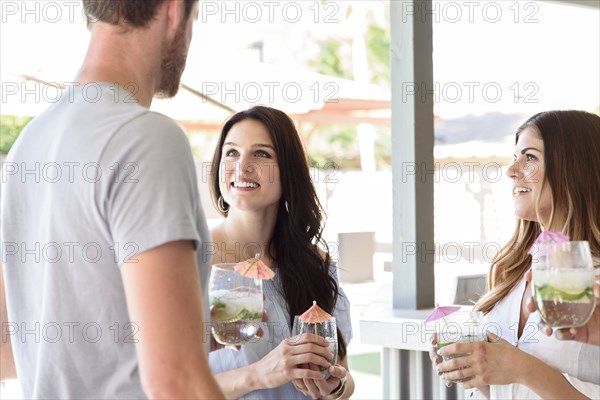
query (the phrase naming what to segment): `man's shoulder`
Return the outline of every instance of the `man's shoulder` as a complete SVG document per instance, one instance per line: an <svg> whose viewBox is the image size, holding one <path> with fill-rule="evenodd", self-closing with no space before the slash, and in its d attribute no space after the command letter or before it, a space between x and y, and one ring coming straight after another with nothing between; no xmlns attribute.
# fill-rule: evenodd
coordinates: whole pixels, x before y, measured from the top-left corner
<svg viewBox="0 0 600 400"><path fill-rule="evenodd" d="M102 162L111 165L117 162L133 162L148 170L148 164L162 165L163 169L168 168L176 170L180 169L192 171L195 167L189 139L184 131L176 121L164 115L152 111L148 111L129 120L117 129L110 139L103 153Z"/></svg>
<svg viewBox="0 0 600 400"><path fill-rule="evenodd" d="M185 132L181 126L174 120L162 114L153 111L147 110L147 112L138 115L134 118L130 119L127 123L122 126L120 130L121 135L127 136L130 141L138 139L146 142L155 142L168 148L172 146L182 146L189 147L189 141Z"/></svg>
<svg viewBox="0 0 600 400"><path fill-rule="evenodd" d="M131 123L137 123L147 125L147 129L162 131L166 129L179 132L184 133L183 129L175 120L165 115L155 111L150 110L146 110L146 112L139 114L136 118L132 119Z"/></svg>

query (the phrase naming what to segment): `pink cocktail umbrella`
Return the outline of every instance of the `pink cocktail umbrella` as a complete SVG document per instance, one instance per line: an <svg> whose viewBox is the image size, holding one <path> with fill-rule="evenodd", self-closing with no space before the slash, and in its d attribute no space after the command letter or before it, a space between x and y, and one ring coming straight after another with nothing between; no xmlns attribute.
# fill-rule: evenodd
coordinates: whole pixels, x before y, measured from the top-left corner
<svg viewBox="0 0 600 400"><path fill-rule="evenodd" d="M569 237L561 232L555 231L542 231L535 241L534 244L529 251L529 254L535 255L536 251L536 247L539 247L539 256L548 256L546 246L551 245L556 245L564 243L569 241Z"/></svg>
<svg viewBox="0 0 600 400"><path fill-rule="evenodd" d="M453 313L457 311L462 307L458 306L441 306L437 303L436 302L436 306L431 314L426 318L425 322L429 322L444 318L444 317Z"/></svg>

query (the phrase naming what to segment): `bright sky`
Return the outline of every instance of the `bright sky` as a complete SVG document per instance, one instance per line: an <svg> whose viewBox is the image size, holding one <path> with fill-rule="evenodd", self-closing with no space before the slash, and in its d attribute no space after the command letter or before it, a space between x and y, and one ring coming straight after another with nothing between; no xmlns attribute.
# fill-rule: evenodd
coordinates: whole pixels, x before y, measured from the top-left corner
<svg viewBox="0 0 600 400"><path fill-rule="evenodd" d="M465 4L469 2L447 2L440 9L440 23L434 26L434 80L439 82L442 89L446 88L449 98L455 98L452 82L457 82L462 89L463 98L455 104L441 102L435 112L443 116L461 115L471 110L476 114L492 111L525 113L529 115L545 109L557 109L574 108L594 111L600 104L600 13L597 9L544 2L520 1L499 1L495 2L473 2L481 5L473 9L473 23L469 22L469 7L464 7L462 17L458 23L449 22L457 16L450 3ZM464 82L476 82L480 86L474 86L474 99L481 101L471 105L467 100L470 88ZM497 103L492 102L496 97L495 86L503 91ZM501 15L496 23L488 22L496 19L495 10L501 10ZM488 102L484 97L483 88L488 85ZM516 90L522 98L515 101Z"/></svg>
<svg viewBox="0 0 600 400"><path fill-rule="evenodd" d="M434 3L434 50L435 80L438 90L435 113L445 118L496 111L529 114L548 108L578 108L593 111L600 103L600 15L597 9L529 1L446 1ZM218 81L223 78L207 76L213 71L232 71L247 79L249 63L258 61L258 51L248 47L254 42L264 40L265 61L282 66L282 73L316 54L318 50L306 40L307 36L326 37L331 34L351 38L360 24L353 17L347 18L348 4L355 9L370 7L376 10L375 18L381 20L387 3L379 1L335 1L324 4L316 0L273 2L256 1L224 2L203 0L201 14L195 26L195 34L185 77L187 81L199 80ZM6 73L31 73L48 80L62 82L70 80L79 66L89 39L79 1L15 1L1 0L0 67L3 83L12 80ZM293 81L298 74L292 73L288 80ZM304 94L311 97L314 93L305 89ZM1 103L8 103L5 92Z"/></svg>

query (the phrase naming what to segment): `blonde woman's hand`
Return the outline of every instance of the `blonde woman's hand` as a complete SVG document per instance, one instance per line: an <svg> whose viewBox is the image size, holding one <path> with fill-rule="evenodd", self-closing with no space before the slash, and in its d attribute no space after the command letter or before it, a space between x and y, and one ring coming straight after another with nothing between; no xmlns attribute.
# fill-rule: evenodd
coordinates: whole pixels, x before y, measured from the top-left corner
<svg viewBox="0 0 600 400"><path fill-rule="evenodd" d="M432 368L436 369L437 366L442 363L443 359L442 358L438 353L437 342L437 334L434 333L432 336L431 343L432 347L430 349L429 354L432 364ZM442 373L438 373L439 376Z"/></svg>
<svg viewBox="0 0 600 400"><path fill-rule="evenodd" d="M437 370L448 384L459 381L465 389L469 389L493 384L500 385L518 382L523 373L520 368L525 365L525 359L528 355L505 340L488 331L488 341L455 343L441 348L438 353L446 358L459 355L438 365Z"/></svg>

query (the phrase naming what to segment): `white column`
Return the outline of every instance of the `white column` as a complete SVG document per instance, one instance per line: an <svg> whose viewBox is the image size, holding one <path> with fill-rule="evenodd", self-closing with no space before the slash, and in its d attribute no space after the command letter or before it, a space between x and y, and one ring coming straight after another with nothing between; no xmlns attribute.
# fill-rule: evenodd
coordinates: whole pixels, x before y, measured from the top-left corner
<svg viewBox="0 0 600 400"><path fill-rule="evenodd" d="M433 94L425 92L433 88L432 39L431 15L420 14L426 7L431 11L431 0L416 1L391 1L391 67L392 89L392 150L393 208L393 271L394 275L393 296L394 308L417 309L434 307L434 269L433 188L434 177L433 154L434 137L433 124ZM422 20L421 15L427 16Z"/></svg>

